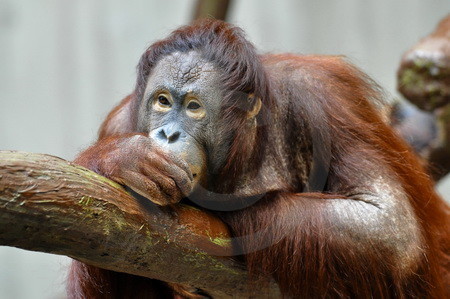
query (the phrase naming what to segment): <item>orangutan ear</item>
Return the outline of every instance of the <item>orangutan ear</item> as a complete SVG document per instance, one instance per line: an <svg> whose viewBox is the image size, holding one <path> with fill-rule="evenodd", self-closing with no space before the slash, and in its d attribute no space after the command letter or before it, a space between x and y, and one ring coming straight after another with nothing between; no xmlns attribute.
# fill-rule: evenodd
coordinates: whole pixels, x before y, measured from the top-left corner
<svg viewBox="0 0 450 299"><path fill-rule="evenodd" d="M254 102L253 108L248 112L247 117L249 119L251 119L258 115L259 112L261 108L262 104L261 100L260 98L254 99L254 95L252 94L249 95L249 100L253 100Z"/></svg>

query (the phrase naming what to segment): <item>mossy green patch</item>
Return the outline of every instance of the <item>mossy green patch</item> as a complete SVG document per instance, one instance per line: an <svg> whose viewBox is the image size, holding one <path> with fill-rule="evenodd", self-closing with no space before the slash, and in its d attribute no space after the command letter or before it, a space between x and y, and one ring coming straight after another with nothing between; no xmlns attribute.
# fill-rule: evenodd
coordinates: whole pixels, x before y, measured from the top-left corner
<svg viewBox="0 0 450 299"><path fill-rule="evenodd" d="M231 240L230 238L214 237L216 238L209 237L210 241L215 244L222 247L230 247L231 245Z"/></svg>
<svg viewBox="0 0 450 299"><path fill-rule="evenodd" d="M95 199L89 196L82 196L78 203L85 206L89 206L93 203Z"/></svg>
<svg viewBox="0 0 450 299"><path fill-rule="evenodd" d="M428 71L431 68L435 66L435 62L432 61L432 60L421 58L423 59L419 58L414 60L414 67L419 70L424 70Z"/></svg>
<svg viewBox="0 0 450 299"><path fill-rule="evenodd" d="M422 89L425 85L425 83L423 77L414 70L410 69L405 69L402 73L400 77L400 82L401 86L403 86L409 89L413 89L411 88L418 89L416 88Z"/></svg>

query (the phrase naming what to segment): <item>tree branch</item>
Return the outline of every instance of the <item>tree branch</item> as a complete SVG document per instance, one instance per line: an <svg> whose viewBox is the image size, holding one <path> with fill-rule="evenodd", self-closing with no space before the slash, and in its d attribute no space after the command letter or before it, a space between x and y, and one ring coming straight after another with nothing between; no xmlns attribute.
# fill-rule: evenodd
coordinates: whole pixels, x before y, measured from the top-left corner
<svg viewBox="0 0 450 299"><path fill-rule="evenodd" d="M442 20L441 20L433 32L421 40L403 55L398 72L398 89L405 97L421 109L429 111L433 111L450 103L450 14Z"/></svg>
<svg viewBox="0 0 450 299"><path fill-rule="evenodd" d="M429 171L435 180L439 180L450 172L450 60L450 14L441 20L434 31L421 40L403 55L398 72L398 90L410 101L419 108L423 110L432 112L435 118L436 128L436 138L429 138L426 150L420 153L430 166ZM416 114L410 117L412 125L403 132L403 128L400 126L400 134L409 139L414 139L416 136L410 132L418 132L423 129L424 124L419 123L413 118ZM424 137L418 136L419 139Z"/></svg>
<svg viewBox="0 0 450 299"><path fill-rule="evenodd" d="M259 294L266 294L271 297L280 295L275 284L254 286L250 285L247 273L243 267L225 256L231 256L232 250L227 227L219 220L207 213L192 207L180 205L169 208L158 207L148 200L131 196L119 185L86 169L56 157L47 155L8 151L0 151L0 245L12 246L30 250L65 255L89 264L111 270L197 287L217 296L248 296L257 290Z"/></svg>

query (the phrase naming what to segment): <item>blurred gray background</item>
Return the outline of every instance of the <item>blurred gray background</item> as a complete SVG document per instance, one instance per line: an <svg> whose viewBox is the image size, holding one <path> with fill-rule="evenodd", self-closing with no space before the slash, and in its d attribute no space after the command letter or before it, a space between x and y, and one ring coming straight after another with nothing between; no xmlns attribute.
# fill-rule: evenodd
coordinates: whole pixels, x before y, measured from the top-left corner
<svg viewBox="0 0 450 299"><path fill-rule="evenodd" d="M191 22L195 0L158 1L153 0L0 0L0 148L52 154L69 160L95 140L98 127L109 110L123 97L133 90L135 78L135 67L141 54L150 43L165 36L176 27ZM229 21L241 26L247 33L250 40L263 52L284 52L346 55L384 87L393 97L397 97L395 75L402 53L434 29L438 21L450 12L450 0L276 0L235 0L230 8ZM68 258L24 251L14 248L0 247L0 298L65 298L64 281ZM439 185L439 191L448 199L450 195L449 179Z"/></svg>

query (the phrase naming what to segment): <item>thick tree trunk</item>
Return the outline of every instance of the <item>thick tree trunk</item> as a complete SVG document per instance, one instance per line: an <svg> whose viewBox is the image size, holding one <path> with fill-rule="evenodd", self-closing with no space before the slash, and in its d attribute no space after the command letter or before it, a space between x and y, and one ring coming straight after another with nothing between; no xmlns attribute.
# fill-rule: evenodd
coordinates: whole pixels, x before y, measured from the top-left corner
<svg viewBox="0 0 450 299"><path fill-rule="evenodd" d="M418 151L430 165L430 172L437 181L450 172L450 58L450 14L439 23L434 32L422 39L403 55L398 72L398 89L409 101L421 109L432 113L435 119L436 129L435 137L429 136L428 145L424 151ZM424 124L420 123L414 118L418 114L414 114L411 118L409 127L404 126L399 127L400 133L407 139L419 139L424 137L416 136L415 132L423 131Z"/></svg>
<svg viewBox="0 0 450 299"><path fill-rule="evenodd" d="M31 250L64 255L103 268L171 282L189 285L203 289L211 294L222 297L233 296L248 297L253 290L271 297L278 296L278 289L274 284L257 287L250 285L247 274L243 267L226 257L232 254L228 230L221 221L203 211L187 206L181 205L169 208L162 208L154 205L148 200L131 196L119 185L86 169L52 156L9 151L0 151L0 244Z"/></svg>

